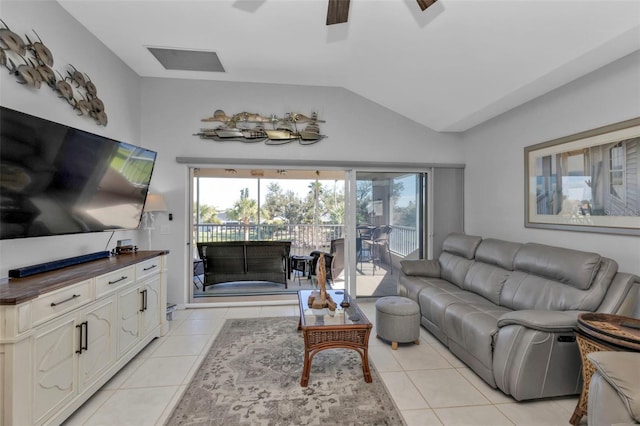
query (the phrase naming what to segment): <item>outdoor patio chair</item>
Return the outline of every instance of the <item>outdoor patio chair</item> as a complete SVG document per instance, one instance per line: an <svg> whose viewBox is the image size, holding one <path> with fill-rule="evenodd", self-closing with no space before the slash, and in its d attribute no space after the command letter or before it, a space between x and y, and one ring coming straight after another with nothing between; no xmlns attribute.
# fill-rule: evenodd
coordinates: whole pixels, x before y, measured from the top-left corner
<svg viewBox="0 0 640 426"><path fill-rule="evenodd" d="M309 254L313 257L311 265L311 274L315 276L318 261L321 253L325 255L325 266L327 279L333 283L344 270L344 238L331 240L330 253L319 251L314 251Z"/></svg>
<svg viewBox="0 0 640 426"><path fill-rule="evenodd" d="M359 257L360 262L362 266L362 252L366 252L370 254L370 259L373 264L373 275L375 275L376 268L376 264L381 265L382 262L381 255L385 251L388 257L391 276L393 273L392 259L389 244L389 237L392 230L392 227L388 225L381 225L374 229L369 238L361 239L361 253Z"/></svg>

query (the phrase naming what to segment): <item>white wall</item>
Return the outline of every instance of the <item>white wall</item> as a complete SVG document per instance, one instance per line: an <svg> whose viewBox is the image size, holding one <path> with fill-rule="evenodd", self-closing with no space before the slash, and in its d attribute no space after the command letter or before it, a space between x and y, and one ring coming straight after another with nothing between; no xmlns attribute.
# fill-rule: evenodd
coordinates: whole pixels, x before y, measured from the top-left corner
<svg viewBox="0 0 640 426"><path fill-rule="evenodd" d="M614 259L618 262L621 271L640 274L640 237L524 228L524 147L640 116L640 51L628 56L466 132L464 136L466 151L465 192L465 228L467 233L521 242L536 242L595 252Z"/></svg>
<svg viewBox="0 0 640 426"><path fill-rule="evenodd" d="M52 52L55 60L53 69L65 74L69 63L88 74L97 87L99 96L105 103L110 123L105 127L98 126L90 119L79 116L48 87L35 90L16 83L9 73L0 73L0 105L94 133L159 151L150 190L165 194L175 221L168 223L166 215L159 215L157 228L168 225L170 234L153 233L152 248L170 249L169 301L184 303L188 286L187 209L187 167L174 162L177 156L237 158L240 166L243 159L278 160L305 159L424 163L462 163L463 153L460 135L439 134L344 89L277 85L223 83L140 78L54 1L0 0L2 18L14 32L22 35L35 29ZM220 107L231 113L246 111L280 115L292 111L308 114L315 110L326 122L321 130L330 137L315 145L303 147L298 145L268 146L263 144L217 143L192 136L202 125L200 119L211 115ZM142 249L148 248L145 231L117 231L110 241L111 232L0 241L0 278L6 277L10 269L113 248L118 239L133 238Z"/></svg>
<svg viewBox="0 0 640 426"><path fill-rule="evenodd" d="M68 63L91 75L107 108L109 125L102 128L86 117L79 117L46 86L37 91L17 84L7 72L0 73L0 105L15 109L105 136L159 151L158 161L152 181L152 191L164 193L175 221L168 222L166 216L160 215L157 225L169 225L169 234L154 233L152 247L170 249L169 301L184 303L188 286L187 211L187 166L176 163L175 157L236 158L240 167L243 159L262 159L267 166L270 161L311 159L383 162L465 163L465 219L467 233L519 241L531 241L596 251L617 260L622 270L640 274L640 238L599 234L531 229L524 228L524 204L523 148L532 144L640 116L640 53L636 53L475 128L463 135L439 134L344 89L260 84L245 84L164 79L141 79L53 1L0 0L1 17L14 31L22 35L36 29L55 57L54 69L62 71ZM248 111L262 114L317 111L326 122L321 128L328 138L313 146L218 143L191 136L204 124L199 119L212 115L218 107L229 113ZM146 233L120 230L106 246L111 233L103 233L0 241L0 277L6 276L8 269L113 248L117 239L133 237L141 248L146 248Z"/></svg>
<svg viewBox="0 0 640 426"><path fill-rule="evenodd" d="M174 214L174 222L168 222L165 214L158 217L158 227L169 225L170 234L153 233L152 247L171 249L169 260L169 302L185 303L188 275L190 271L187 226L187 165L176 163L176 157L229 158L237 159L240 167L244 159L261 159L266 165L275 160L334 160L384 162L462 163L463 151L459 135L437 133L344 89L338 88L197 81L145 78L142 84L142 135L144 145L159 152L151 190L165 194L169 210ZM269 146L262 143L250 144L204 140L192 135L202 127L216 126L220 123L201 123L201 119L212 115L216 109L222 109L229 115L244 111L269 115L273 113L281 116L288 112L310 113L315 110L326 123L321 124L321 132L329 137L313 145L304 146L294 143L278 146Z"/></svg>
<svg viewBox="0 0 640 426"><path fill-rule="evenodd" d="M38 90L16 83L15 78L5 70L0 70L0 105L97 134L140 145L140 132L139 77L54 1L30 1L26 0L12 1L0 0L1 17L12 30L23 37L26 32L32 38L34 28L54 56L54 69L65 75L68 63L88 74L98 89L98 95L104 102L110 123L105 127L97 125L92 119L81 117L49 88L44 85ZM136 235L136 231L117 231L107 247L111 232L64 236L8 240L0 240L0 277L6 277L10 269L114 248L117 239L127 238Z"/></svg>

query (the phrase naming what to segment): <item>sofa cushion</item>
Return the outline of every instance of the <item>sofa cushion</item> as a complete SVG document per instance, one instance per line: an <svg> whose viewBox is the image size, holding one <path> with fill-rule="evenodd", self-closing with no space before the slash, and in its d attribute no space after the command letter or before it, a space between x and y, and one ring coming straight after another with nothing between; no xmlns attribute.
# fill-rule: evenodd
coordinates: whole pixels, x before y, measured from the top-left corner
<svg viewBox="0 0 640 426"><path fill-rule="evenodd" d="M561 311L574 310L595 311L601 303L617 270L617 263L608 258L601 258L602 265L599 270L592 286L587 290L581 290L561 282L520 271L514 271L510 273L500 295L500 305L515 310L529 309L540 310L556 310Z"/></svg>
<svg viewBox="0 0 640 426"><path fill-rule="evenodd" d="M514 269L513 265L515 257L522 244L495 239L483 239L477 249L475 255L475 259L476 261L498 266L504 269L511 271Z"/></svg>
<svg viewBox="0 0 640 426"><path fill-rule="evenodd" d="M406 275L411 276L423 276L427 277L440 278L440 263L436 260L426 260L422 259L420 260L403 260L399 263L401 263L402 272Z"/></svg>
<svg viewBox="0 0 640 426"><path fill-rule="evenodd" d="M500 295L500 305L515 310L578 310L580 301L581 291L567 285L531 274L518 271L514 271L508 278Z"/></svg>
<svg viewBox="0 0 640 426"><path fill-rule="evenodd" d="M461 256L467 259L473 259L477 248L482 240L481 237L455 233L447 236L443 243L442 251Z"/></svg>
<svg viewBox="0 0 640 426"><path fill-rule="evenodd" d="M468 304L473 303L477 304L488 303L486 299L481 296L462 289L442 279L430 279L427 284L420 292L418 296L418 300L420 307L421 315L439 329L444 330L446 321L445 316L447 310L451 305L458 304Z"/></svg>
<svg viewBox="0 0 640 426"><path fill-rule="evenodd" d="M410 276L403 274L401 274L398 279L397 288L397 295L400 296L407 297L413 300L418 301L418 295L425 287L429 286L429 282L430 278L419 276Z"/></svg>
<svg viewBox="0 0 640 426"><path fill-rule="evenodd" d="M492 369L493 361L493 335L498 332L498 318L511 310L498 306L486 300L476 300L466 303L456 303L448 306L445 313L445 333L450 341L456 342L488 369Z"/></svg>
<svg viewBox="0 0 640 426"><path fill-rule="evenodd" d="M474 262L470 265L467 273L464 278L462 288L479 294L486 298L495 304L499 304L501 291L510 273L513 269L513 261L517 252L521 246L520 244L503 241L495 239L486 239L481 242L476 251Z"/></svg>
<svg viewBox="0 0 640 426"><path fill-rule="evenodd" d="M480 295L497 305L500 304L500 296L503 287L509 276L510 271L494 265L478 262L474 262L470 267L468 272L465 276L464 280L463 289L471 291Z"/></svg>
<svg viewBox="0 0 640 426"><path fill-rule="evenodd" d="M446 252L442 252L439 257L439 261L441 270L440 276L441 278L450 282L461 288L463 287L465 277L470 267L474 261L458 255Z"/></svg>
<svg viewBox="0 0 640 426"><path fill-rule="evenodd" d="M578 289L584 290L589 288L600 267L601 258L599 254L568 249L532 243L526 243L518 250L514 262L514 269L533 274L566 284Z"/></svg>

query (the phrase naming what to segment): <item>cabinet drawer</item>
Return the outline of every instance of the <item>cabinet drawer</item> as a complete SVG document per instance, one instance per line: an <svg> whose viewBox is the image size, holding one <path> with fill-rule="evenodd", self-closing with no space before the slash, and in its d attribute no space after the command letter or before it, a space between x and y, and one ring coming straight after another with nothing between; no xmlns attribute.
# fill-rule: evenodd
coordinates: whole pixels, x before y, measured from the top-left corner
<svg viewBox="0 0 640 426"><path fill-rule="evenodd" d="M134 271L134 265L96 277L96 298L99 298L115 290L133 283L135 276Z"/></svg>
<svg viewBox="0 0 640 426"><path fill-rule="evenodd" d="M162 263L161 261L161 257L156 257L151 259L150 259L140 263L136 264L136 279L140 280L139 279L156 274L160 272Z"/></svg>
<svg viewBox="0 0 640 426"><path fill-rule="evenodd" d="M70 311L91 301L91 279L83 282L49 293L39 297L32 302L32 313L33 325L37 325Z"/></svg>

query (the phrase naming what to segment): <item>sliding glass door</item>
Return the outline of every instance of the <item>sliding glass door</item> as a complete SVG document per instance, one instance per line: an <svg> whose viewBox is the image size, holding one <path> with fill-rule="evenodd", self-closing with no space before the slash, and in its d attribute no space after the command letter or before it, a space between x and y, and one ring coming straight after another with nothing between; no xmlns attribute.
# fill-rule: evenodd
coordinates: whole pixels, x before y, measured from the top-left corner
<svg viewBox="0 0 640 426"><path fill-rule="evenodd" d="M307 286L313 285L310 257L313 252L329 253L344 234L344 171L267 169L233 169L200 168L192 170L192 245L194 258L192 299L219 297L295 293L303 284ZM203 288L204 263L198 258L197 243L213 243L230 241L291 241L289 281L287 288L252 282L236 282ZM332 277L332 286L345 286L341 268L336 268L336 277Z"/></svg>
<svg viewBox="0 0 640 426"><path fill-rule="evenodd" d="M330 252L333 241L344 238L344 271L330 284L336 288L346 288L357 297L376 297L395 294L400 262L403 258L428 258L430 253L428 219L437 216L428 212L428 182L431 186L433 172L402 170L393 171L339 170L334 171L267 169L254 170L236 169L191 169L192 194L192 245L194 258L193 283L190 293L193 301L209 301L202 288L202 264L198 261L195 249L198 242L243 240L286 240L292 242L291 255L308 256L314 251ZM289 289L296 290L300 282L294 272Z"/></svg>
<svg viewBox="0 0 640 426"><path fill-rule="evenodd" d="M380 172L356 171L355 176L355 233L355 288L357 297L378 297L395 294L399 260L407 256L418 258L424 258L426 213L425 209L427 174L412 172Z"/></svg>

